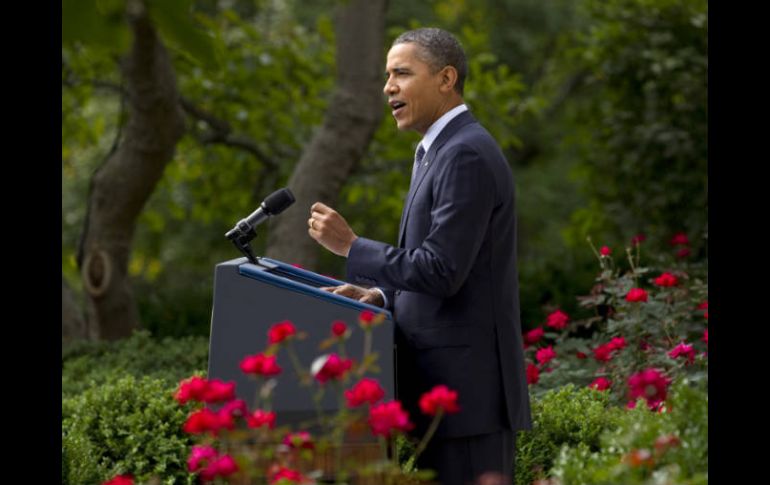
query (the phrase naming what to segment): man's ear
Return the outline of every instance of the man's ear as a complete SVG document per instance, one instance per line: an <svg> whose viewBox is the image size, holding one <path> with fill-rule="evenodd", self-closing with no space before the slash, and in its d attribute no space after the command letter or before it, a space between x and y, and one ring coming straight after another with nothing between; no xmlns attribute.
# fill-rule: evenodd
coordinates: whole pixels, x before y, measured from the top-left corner
<svg viewBox="0 0 770 485"><path fill-rule="evenodd" d="M452 66L445 66L440 72L441 80L440 91L445 92L449 92L453 91L458 79L458 74L456 68Z"/></svg>

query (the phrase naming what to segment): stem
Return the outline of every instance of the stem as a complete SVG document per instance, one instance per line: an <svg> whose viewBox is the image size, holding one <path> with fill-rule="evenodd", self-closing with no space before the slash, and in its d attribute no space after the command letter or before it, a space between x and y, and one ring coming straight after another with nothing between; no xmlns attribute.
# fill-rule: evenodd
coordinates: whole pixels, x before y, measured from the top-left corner
<svg viewBox="0 0 770 485"><path fill-rule="evenodd" d="M411 461L415 463L420 454L424 451L429 441L437 429L444 412L444 408L439 408L430 425L428 430L421 440L412 457Z"/></svg>
<svg viewBox="0 0 770 485"><path fill-rule="evenodd" d="M306 385L309 384L309 373L304 370L298 358L292 342L289 339L287 349L290 359L297 375L301 382Z"/></svg>

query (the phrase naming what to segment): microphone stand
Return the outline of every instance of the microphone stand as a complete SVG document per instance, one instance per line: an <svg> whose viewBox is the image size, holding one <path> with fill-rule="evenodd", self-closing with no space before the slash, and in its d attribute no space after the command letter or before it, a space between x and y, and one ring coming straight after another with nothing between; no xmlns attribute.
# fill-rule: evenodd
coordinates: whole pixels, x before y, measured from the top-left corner
<svg viewBox="0 0 770 485"><path fill-rule="evenodd" d="M247 226L249 230L243 231L244 227L235 226L237 227L227 233L226 237L232 241L236 248L246 256L250 263L257 265L259 264L257 259L254 255L249 243L253 239L257 236L254 227Z"/></svg>

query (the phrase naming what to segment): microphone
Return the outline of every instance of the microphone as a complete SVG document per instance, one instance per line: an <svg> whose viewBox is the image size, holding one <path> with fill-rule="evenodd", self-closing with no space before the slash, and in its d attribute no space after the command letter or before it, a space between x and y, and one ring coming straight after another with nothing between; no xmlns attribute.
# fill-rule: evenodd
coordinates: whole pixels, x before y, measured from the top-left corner
<svg viewBox="0 0 770 485"><path fill-rule="evenodd" d="M279 214L295 202L295 198L292 193L288 188L283 188L274 192L267 197L253 213L238 222L233 229L227 232L225 236L231 240L240 237L249 236L253 236L255 227L271 216Z"/></svg>

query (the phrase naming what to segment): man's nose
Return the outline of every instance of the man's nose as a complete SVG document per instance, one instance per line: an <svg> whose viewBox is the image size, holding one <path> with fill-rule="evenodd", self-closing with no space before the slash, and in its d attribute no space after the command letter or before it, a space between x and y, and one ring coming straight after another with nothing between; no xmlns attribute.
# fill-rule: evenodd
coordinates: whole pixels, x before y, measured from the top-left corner
<svg viewBox="0 0 770 485"><path fill-rule="evenodd" d="M383 90L383 91L385 95L389 95L394 93L397 92L397 87L395 83L391 83L389 79L385 84Z"/></svg>

